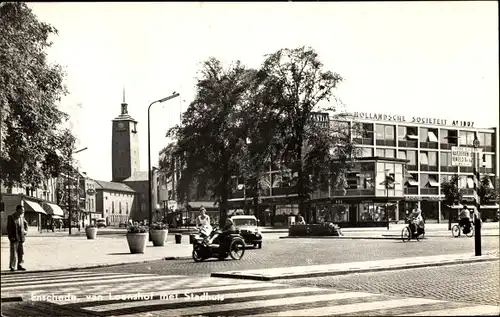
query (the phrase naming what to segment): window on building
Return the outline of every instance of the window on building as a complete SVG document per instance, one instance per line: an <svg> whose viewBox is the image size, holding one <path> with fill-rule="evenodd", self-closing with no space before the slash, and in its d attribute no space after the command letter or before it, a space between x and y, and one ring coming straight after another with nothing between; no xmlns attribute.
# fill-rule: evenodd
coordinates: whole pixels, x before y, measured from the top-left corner
<svg viewBox="0 0 500 317"><path fill-rule="evenodd" d="M362 150L362 154L361 152L362 157L371 157L375 156L373 154L373 148L371 148L363 147Z"/></svg>
<svg viewBox="0 0 500 317"><path fill-rule="evenodd" d="M427 153L428 159L428 165L432 166L436 166L438 165L437 158L437 152L430 151Z"/></svg>
<svg viewBox="0 0 500 317"><path fill-rule="evenodd" d="M115 203L113 200L112 205L112 214L114 214L115 208L114 209L115 205Z"/></svg>
<svg viewBox="0 0 500 317"><path fill-rule="evenodd" d="M404 150L398 152L398 155L400 155L400 158L403 158L409 161L407 164L410 165L417 165L417 152L413 150Z"/></svg>
<svg viewBox="0 0 500 317"><path fill-rule="evenodd" d="M391 125L376 124L376 138L379 140L395 140L395 126Z"/></svg>
<svg viewBox="0 0 500 317"><path fill-rule="evenodd" d="M418 174L416 173L410 173L407 178L406 183L407 186L411 186L414 187L419 185L418 180Z"/></svg>
<svg viewBox="0 0 500 317"><path fill-rule="evenodd" d="M459 139L460 145L465 145L472 146L475 138L475 133L470 131L460 131L459 135Z"/></svg>
<svg viewBox="0 0 500 317"><path fill-rule="evenodd" d="M434 174L430 174L428 177L428 182L427 186L430 187L439 187L438 175Z"/></svg>
<svg viewBox="0 0 500 317"><path fill-rule="evenodd" d="M119 214L123 213L122 212L122 205L120 201L119 203Z"/></svg>
<svg viewBox="0 0 500 317"><path fill-rule="evenodd" d="M438 130L436 129L428 129L428 142L438 142L437 134L438 136Z"/></svg>
<svg viewBox="0 0 500 317"><path fill-rule="evenodd" d="M398 139L401 140L418 140L418 129L417 127L399 126L398 129Z"/></svg>
<svg viewBox="0 0 500 317"><path fill-rule="evenodd" d="M445 144L449 143L448 142L448 130L444 129L440 129L440 133L439 137L440 143Z"/></svg>
<svg viewBox="0 0 500 317"><path fill-rule="evenodd" d="M426 187L429 181L429 174L420 174L420 187Z"/></svg>
<svg viewBox="0 0 500 317"><path fill-rule="evenodd" d="M468 176L467 179L467 188L472 189L474 188L474 181L472 176Z"/></svg>
<svg viewBox="0 0 500 317"><path fill-rule="evenodd" d="M492 133L484 133L480 132L479 134L478 132L478 139L480 143L480 146L492 146Z"/></svg>
<svg viewBox="0 0 500 317"><path fill-rule="evenodd" d="M426 128L420 128L419 135L420 142L427 142L428 136L428 129Z"/></svg>
<svg viewBox="0 0 500 317"><path fill-rule="evenodd" d="M494 155L490 154L484 154L483 157L483 163L485 168L493 168Z"/></svg>
<svg viewBox="0 0 500 317"><path fill-rule="evenodd" d="M420 155L420 164L423 165L429 165L428 154L427 152L421 152Z"/></svg>
<svg viewBox="0 0 500 317"><path fill-rule="evenodd" d="M130 213L129 212L129 206L127 201L126 203L126 214Z"/></svg>
<svg viewBox="0 0 500 317"><path fill-rule="evenodd" d="M406 160L406 151L402 150L398 151L398 157L399 159L403 159Z"/></svg>
<svg viewBox="0 0 500 317"><path fill-rule="evenodd" d="M451 158L452 156L451 152L441 152L440 155L440 165L443 166L451 166L452 162Z"/></svg>
<svg viewBox="0 0 500 317"><path fill-rule="evenodd" d="M458 187L463 189L466 188L467 188L467 176L459 176L458 183Z"/></svg>

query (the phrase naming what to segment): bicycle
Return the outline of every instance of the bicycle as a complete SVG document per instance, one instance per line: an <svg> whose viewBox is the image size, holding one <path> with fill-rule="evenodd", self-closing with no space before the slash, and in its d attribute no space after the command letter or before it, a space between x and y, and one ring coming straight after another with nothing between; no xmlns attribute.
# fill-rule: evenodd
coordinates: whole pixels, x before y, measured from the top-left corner
<svg viewBox="0 0 500 317"><path fill-rule="evenodd" d="M455 224L452 228L452 236L456 238L458 238L463 232L464 226L460 226L459 224ZM474 234L474 227L472 223L471 221L469 227L470 229L468 233L466 233L464 234L468 237L472 237Z"/></svg>
<svg viewBox="0 0 500 317"><path fill-rule="evenodd" d="M425 231L419 232L418 228L417 230L417 233L414 234L411 229L409 219L406 220L408 221L405 221L409 224L403 228L401 234L401 238L403 242L410 241L412 238L417 240L418 241L421 239L423 239L425 235Z"/></svg>

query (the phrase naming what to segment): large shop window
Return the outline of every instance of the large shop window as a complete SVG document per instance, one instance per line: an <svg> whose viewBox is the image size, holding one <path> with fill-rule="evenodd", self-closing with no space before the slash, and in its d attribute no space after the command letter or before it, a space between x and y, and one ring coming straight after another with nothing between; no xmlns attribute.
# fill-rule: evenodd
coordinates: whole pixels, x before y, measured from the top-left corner
<svg viewBox="0 0 500 317"><path fill-rule="evenodd" d="M349 205L345 204L341 204L343 205L333 205L330 210L330 211L326 217L325 216L326 221L330 221L335 223L342 222L348 222L348 215Z"/></svg>
<svg viewBox="0 0 500 317"><path fill-rule="evenodd" d="M386 221L385 203L360 203L358 210L358 220L361 222L377 222Z"/></svg>
<svg viewBox="0 0 500 317"><path fill-rule="evenodd" d="M473 177L469 176L467 178L467 188L473 189L474 187L474 182Z"/></svg>
<svg viewBox="0 0 500 317"><path fill-rule="evenodd" d="M458 183L458 187L462 189L468 188L467 187L467 176L459 176Z"/></svg>

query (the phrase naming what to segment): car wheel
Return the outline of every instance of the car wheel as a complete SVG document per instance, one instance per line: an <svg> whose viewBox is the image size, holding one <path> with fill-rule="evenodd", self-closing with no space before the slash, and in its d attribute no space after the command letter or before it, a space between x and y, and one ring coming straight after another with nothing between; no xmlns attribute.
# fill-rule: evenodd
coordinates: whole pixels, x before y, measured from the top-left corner
<svg viewBox="0 0 500 317"><path fill-rule="evenodd" d="M258 248L261 249L262 247L262 242L258 244Z"/></svg>

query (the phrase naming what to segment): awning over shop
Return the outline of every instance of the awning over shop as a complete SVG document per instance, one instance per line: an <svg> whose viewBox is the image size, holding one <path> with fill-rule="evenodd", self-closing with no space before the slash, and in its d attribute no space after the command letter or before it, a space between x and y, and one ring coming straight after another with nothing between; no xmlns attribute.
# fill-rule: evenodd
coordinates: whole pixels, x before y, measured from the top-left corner
<svg viewBox="0 0 500 317"><path fill-rule="evenodd" d="M53 215L50 217L53 219L62 219L62 217L61 216Z"/></svg>
<svg viewBox="0 0 500 317"><path fill-rule="evenodd" d="M480 209L499 209L499 205L497 204L493 204L491 205L482 205L481 204Z"/></svg>
<svg viewBox="0 0 500 317"><path fill-rule="evenodd" d="M48 215L52 215L64 217L64 213L63 211L58 205L50 203L44 203L44 207L47 212Z"/></svg>
<svg viewBox="0 0 500 317"><path fill-rule="evenodd" d="M406 183L410 186L418 186L419 184L418 182L412 179L409 180L408 179Z"/></svg>
<svg viewBox="0 0 500 317"><path fill-rule="evenodd" d="M39 213L46 214L45 210L37 203L32 201L26 200L24 200L25 204L25 208L29 211L37 212ZM27 207L29 208L26 208Z"/></svg>

